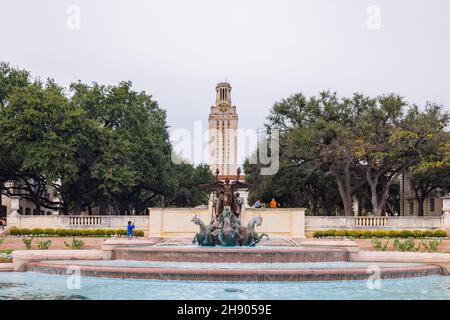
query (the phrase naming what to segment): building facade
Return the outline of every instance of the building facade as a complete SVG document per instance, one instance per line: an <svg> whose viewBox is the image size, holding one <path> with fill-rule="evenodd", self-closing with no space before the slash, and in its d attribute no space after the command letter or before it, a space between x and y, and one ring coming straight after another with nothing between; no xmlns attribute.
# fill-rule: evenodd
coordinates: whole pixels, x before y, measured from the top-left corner
<svg viewBox="0 0 450 320"><path fill-rule="evenodd" d="M410 179L410 174L408 171L404 171L400 176L400 216L418 216L418 203L413 186ZM427 195L424 202L424 216L438 216L442 215L443 211L443 205L442 194L441 190L434 190Z"/></svg>
<svg viewBox="0 0 450 320"><path fill-rule="evenodd" d="M216 95L215 104L211 108L208 120L209 138L209 166L214 174L218 168L222 176L236 175L237 167L237 153L238 115L236 111L236 106L232 105L231 94L232 86L226 82L217 83L216 90Z"/></svg>

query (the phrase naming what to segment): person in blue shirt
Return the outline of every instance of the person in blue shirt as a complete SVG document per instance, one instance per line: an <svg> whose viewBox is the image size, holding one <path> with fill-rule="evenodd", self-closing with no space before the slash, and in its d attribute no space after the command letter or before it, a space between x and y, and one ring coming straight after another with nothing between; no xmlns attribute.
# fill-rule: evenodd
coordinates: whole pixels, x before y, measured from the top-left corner
<svg viewBox="0 0 450 320"><path fill-rule="evenodd" d="M260 200L257 200L255 204L255 208L262 208L262 204Z"/></svg>
<svg viewBox="0 0 450 320"><path fill-rule="evenodd" d="M128 221L127 230L128 240L132 240L131 239L133 235L133 230L135 227L135 225L130 221Z"/></svg>

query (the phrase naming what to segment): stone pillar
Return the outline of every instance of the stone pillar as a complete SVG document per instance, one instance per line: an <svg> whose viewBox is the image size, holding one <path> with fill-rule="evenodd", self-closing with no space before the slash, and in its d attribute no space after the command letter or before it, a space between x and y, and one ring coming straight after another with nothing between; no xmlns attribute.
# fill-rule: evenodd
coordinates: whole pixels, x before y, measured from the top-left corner
<svg viewBox="0 0 450 320"><path fill-rule="evenodd" d="M443 228L445 228L450 229L450 193L449 195L442 198L443 204L443 217L442 215Z"/></svg>
<svg viewBox="0 0 450 320"><path fill-rule="evenodd" d="M291 227L292 237L295 238L305 238L305 210L303 209L295 209L292 213L292 223Z"/></svg>
<svg viewBox="0 0 450 320"><path fill-rule="evenodd" d="M149 237L161 237L163 233L162 226L163 218L162 220L163 213L163 209L161 208L149 208L149 213L150 211L149 218Z"/></svg>
<svg viewBox="0 0 450 320"><path fill-rule="evenodd" d="M18 211L20 207L20 198L15 196L13 196L9 199L11 199L11 211L7 216L7 225L10 226L14 226L18 228L20 228L20 215Z"/></svg>

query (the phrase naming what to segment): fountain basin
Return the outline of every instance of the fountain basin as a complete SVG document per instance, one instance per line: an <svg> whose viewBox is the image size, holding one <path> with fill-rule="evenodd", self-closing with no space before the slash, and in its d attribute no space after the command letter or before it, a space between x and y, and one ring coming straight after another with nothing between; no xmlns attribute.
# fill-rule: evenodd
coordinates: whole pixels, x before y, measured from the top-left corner
<svg viewBox="0 0 450 320"><path fill-rule="evenodd" d="M374 265L369 269L370 265L346 263L344 265L316 268L307 263L305 267L298 265L290 268L279 264L266 264L263 268L257 265L250 267L243 268L236 264L232 264L226 268L220 265L213 267L207 265L198 268L198 264L191 267L183 266L175 267L162 263L151 266L128 265L122 261L113 265L100 261L95 265L94 261L87 263L79 263L72 261L59 261L55 262L47 261L27 264L27 271L59 275L66 275L69 266L72 271L75 265L81 276L129 279L193 281L256 281L260 282L271 281L326 281L349 280L368 280L374 273L374 268L378 270L380 279L390 279L442 275L442 269L438 266L415 264L386 264Z"/></svg>
<svg viewBox="0 0 450 320"><path fill-rule="evenodd" d="M203 262L212 263L224 262L229 263L284 263L307 262L323 262L348 261L348 251L340 249L318 249L314 248L282 247L275 248L269 247L231 247L227 248L221 247L182 247L178 247L117 248L113 249L113 259L120 260L151 261Z"/></svg>

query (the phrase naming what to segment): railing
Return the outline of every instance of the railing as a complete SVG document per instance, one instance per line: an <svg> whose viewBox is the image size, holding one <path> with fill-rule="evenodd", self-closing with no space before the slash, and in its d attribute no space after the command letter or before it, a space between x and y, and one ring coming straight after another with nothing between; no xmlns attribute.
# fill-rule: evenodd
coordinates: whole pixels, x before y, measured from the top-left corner
<svg viewBox="0 0 450 320"><path fill-rule="evenodd" d="M69 217L69 225L72 226L98 226L102 225L102 217L98 216L73 216Z"/></svg>
<svg viewBox="0 0 450 320"><path fill-rule="evenodd" d="M355 226L380 227L387 226L389 221L389 217L355 217Z"/></svg>

